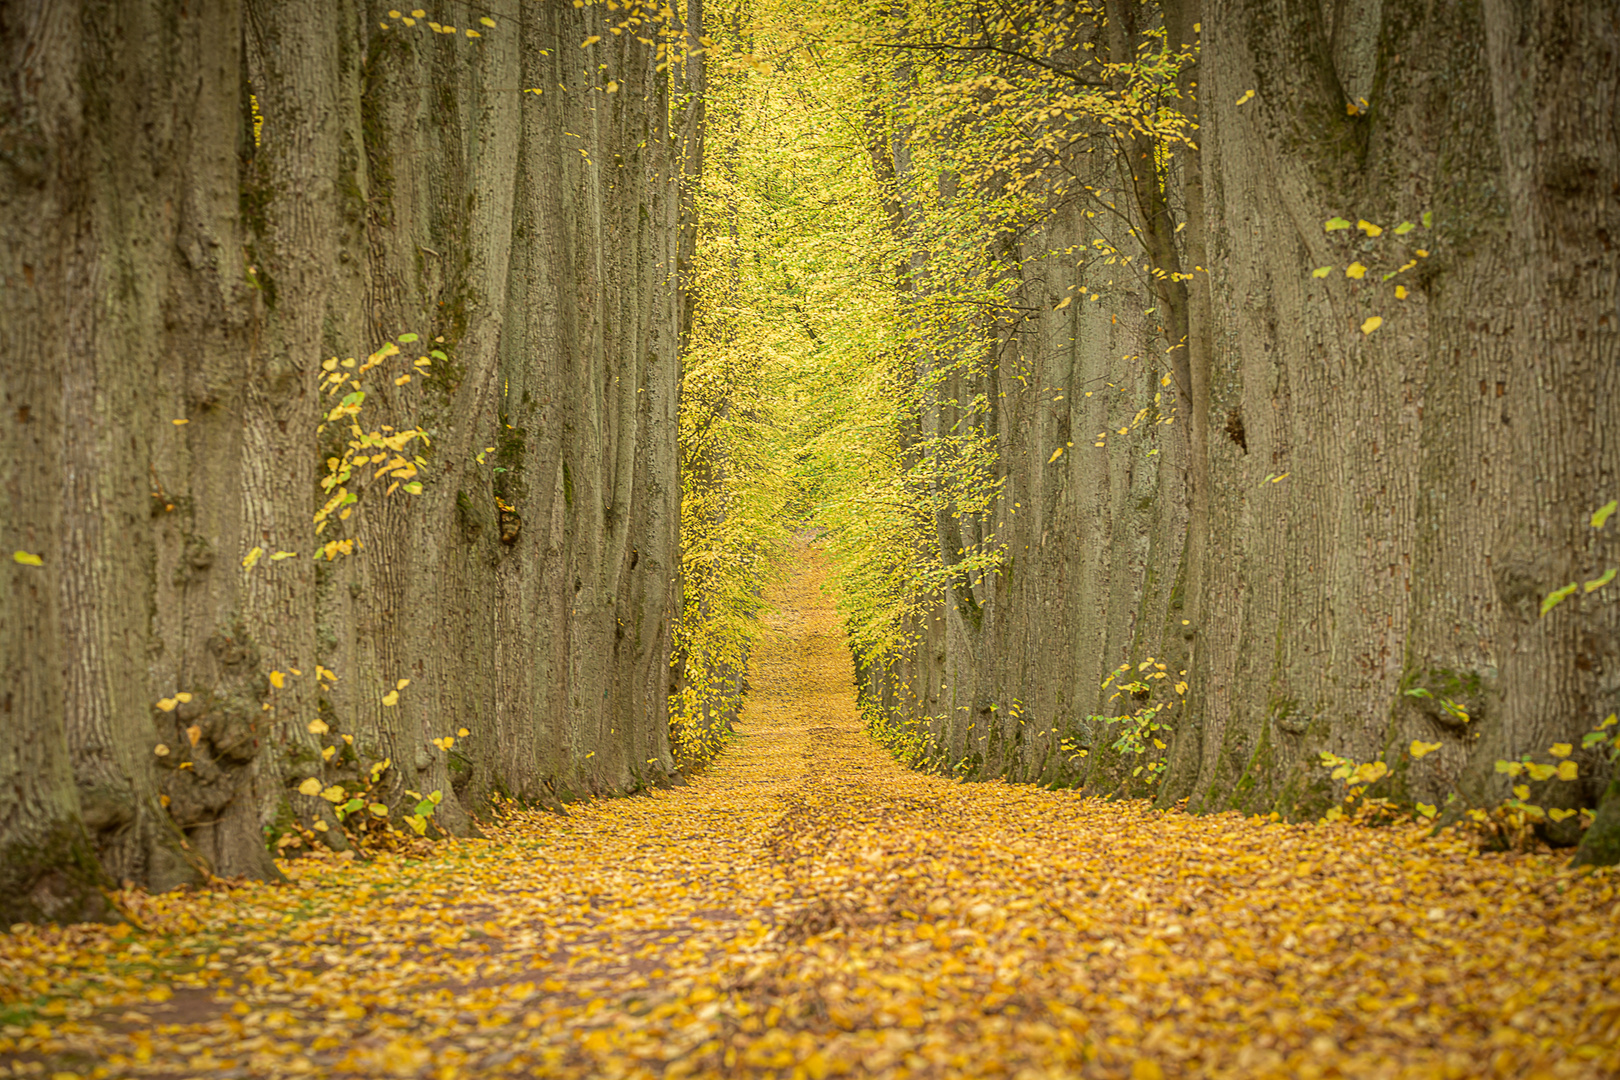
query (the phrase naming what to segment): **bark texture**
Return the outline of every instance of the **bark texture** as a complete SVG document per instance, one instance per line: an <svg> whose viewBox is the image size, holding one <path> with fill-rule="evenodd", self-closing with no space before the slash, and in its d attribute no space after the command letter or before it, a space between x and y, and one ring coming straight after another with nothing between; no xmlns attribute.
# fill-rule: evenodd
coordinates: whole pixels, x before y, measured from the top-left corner
<svg viewBox="0 0 1620 1080"><path fill-rule="evenodd" d="M1620 492L1619 364L1620 153L1614 120L1620 85L1620 30L1611 5L1462 0L1414 5L1321 4L1314 0L1176 0L1160 10L1169 33L1203 41L1195 74L1199 153L1183 156L1159 212L1181 216L1174 257L1196 274L1180 297L1046 253L1085 249L1092 221L1063 205L1015 251L1031 316L1009 327L994 376L1004 493L995 525L1007 557L973 630L949 601L934 614L916 651L864 661L864 692L893 718L927 725L944 766L973 775L1074 783L1215 809L1318 815L1336 796L1318 753L1389 762L1393 774L1370 792L1434 803L1496 804L1509 790L1494 762L1579 739L1620 704L1620 593L1581 593L1541 618L1540 598L1619 562L1611 528L1592 530L1589 514ZM1106 751L1119 730L1097 719L1132 711L1099 684L1111 669L1152 658L1190 684L1162 748L1125 759ZM1550 807L1596 806L1609 782L1607 755L1576 750L1580 779L1535 784L1529 801ZM1162 331L1139 313L1165 305L1186 312L1186 371ZM1330 217L1394 224L1435 217L1403 240L1323 227ZM1141 409L1168 414L1157 384L1167 368L1188 392L1170 425L1130 422ZM1105 295L1052 310L1080 284ZM1164 766L1152 788L1132 771L1147 760ZM1555 842L1578 838L1574 819L1544 831ZM1148 257L1164 237L1146 229L1133 253ZM1415 738L1441 749L1415 760L1405 750ZM1418 264L1387 285L1378 279L1411 257ZM1361 280L1344 274L1354 260L1371 267Z"/></svg>
<svg viewBox="0 0 1620 1080"><path fill-rule="evenodd" d="M0 702L0 920L92 914L109 880L168 887L204 874L273 876L265 835L292 816L330 819L330 806L295 789L307 777L354 786L371 763L387 760L378 791L397 808L415 805L408 792L444 792L435 822L460 833L493 791L540 801L635 789L671 775L665 700L678 559L676 456L678 143L659 57L597 6L519 5L481 26L482 7L436 10L457 28L391 19L385 4L258 0L187 7L140 0L0 3L0 226L8 240L0 260L1 542L44 563L7 561ZM394 367L369 374L360 425L427 432L420 495L369 488L350 516L315 534L325 461L349 439L348 419L316 431L337 399L322 393L325 360L364 357L406 332L420 335ZM312 558L333 539L353 540L352 554ZM447 752L432 742L468 729Z"/></svg>

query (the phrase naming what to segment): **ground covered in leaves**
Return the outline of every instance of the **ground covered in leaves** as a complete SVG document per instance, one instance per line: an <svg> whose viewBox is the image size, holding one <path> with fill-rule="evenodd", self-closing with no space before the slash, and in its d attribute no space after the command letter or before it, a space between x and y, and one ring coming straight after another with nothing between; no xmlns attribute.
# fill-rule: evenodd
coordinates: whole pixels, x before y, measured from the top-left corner
<svg viewBox="0 0 1620 1080"><path fill-rule="evenodd" d="M482 841L441 844L431 857L286 863L292 885L125 899L143 927L16 928L0 940L0 1074L56 1076L787 1077L1594 1077L1620 1074L1620 876L1568 873L1554 857L1480 854L1462 841L1411 830L1281 824L1229 815L1202 818L999 783L963 785L902 770L860 732L848 663L813 555L778 596L777 634L756 657L753 700L737 742L709 773L674 791L506 818Z"/></svg>

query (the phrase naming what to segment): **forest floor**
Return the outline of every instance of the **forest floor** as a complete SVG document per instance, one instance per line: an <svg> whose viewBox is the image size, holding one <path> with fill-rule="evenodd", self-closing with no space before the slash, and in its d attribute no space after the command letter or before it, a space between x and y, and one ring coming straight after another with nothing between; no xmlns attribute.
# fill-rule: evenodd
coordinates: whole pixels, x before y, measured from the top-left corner
<svg viewBox="0 0 1620 1080"><path fill-rule="evenodd" d="M504 818L484 840L441 843L429 857L307 858L285 864L291 886L236 885L200 893L123 897L141 927L18 928L0 940L0 1074L55 1076L748 1077L908 1076L1017 1077L1594 1077L1620 1074L1620 878L1612 871L1577 876L1552 856L1480 854L1461 839L1405 829L1282 824L1234 815L1199 817L1002 783L962 784L905 771L862 733L852 696L850 663L822 583L825 565L811 553L775 597L774 633L756 655L752 698L736 742L710 771L676 790Z"/></svg>

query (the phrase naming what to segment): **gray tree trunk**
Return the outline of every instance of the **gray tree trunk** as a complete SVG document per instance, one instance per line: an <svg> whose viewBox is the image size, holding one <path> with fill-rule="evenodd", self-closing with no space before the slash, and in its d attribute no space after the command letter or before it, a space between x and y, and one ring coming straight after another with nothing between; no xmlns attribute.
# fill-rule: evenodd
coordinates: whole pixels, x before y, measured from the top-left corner
<svg viewBox="0 0 1620 1080"><path fill-rule="evenodd" d="M1204 36L1195 73L1199 153L1181 155L1165 211L1183 215L1176 257L1197 271L1184 299L1046 254L1089 244L1096 224L1063 205L1023 245L1024 300L1035 309L1015 354L1001 353L1004 569L985 608L982 641L933 632L913 656L886 661L902 691L877 680L875 698L930 723L945 762L982 758L982 773L1190 800L1195 808L1318 814L1336 796L1318 752L1389 762L1395 773L1375 794L1493 804L1508 793L1495 761L1574 742L1620 703L1619 611L1611 587L1538 615L1542 595L1620 562L1587 515L1620 492L1615 416L1618 275L1610 246L1620 227L1620 155L1608 103L1620 93L1620 48L1605 4L1458 3L1404 9L1272 0L1177 2L1162 11L1172 37ZM1116 665L1150 658L1189 673L1189 703L1171 713L1164 782L1151 789L1104 748L1118 730L1086 719L1131 711L1098 684ZM1171 300L1186 304L1189 400L1170 427L1129 424L1138 409L1151 408L1168 341L1138 314ZM1582 778L1536 785L1530 801L1553 807L1597 804L1609 778L1602 754L1575 752ZM1436 225L1399 238L1323 228L1336 215L1392 227L1429 211ZM1052 310L1080 284L1105 296ZM1575 840L1574 820L1544 830L1555 843ZM1405 752L1413 738L1442 745L1419 760ZM1442 696L1466 708L1466 724L1440 707ZM1360 281L1343 273L1354 259L1373 267ZM1387 284L1378 279L1410 259L1418 264ZM1156 258L1151 233L1129 253Z"/></svg>
<svg viewBox="0 0 1620 1080"><path fill-rule="evenodd" d="M665 702L678 553L676 476L678 135L669 129L668 80L649 47L610 30L605 9L527 5L488 28L463 6L435 12L458 28L407 27L373 4L254 0L177 13L164 3L31 2L0 5L0 41L7 57L0 125L0 205L7 245L0 267L4 544L43 557L44 566L6 563L0 861L12 916L73 918L99 910L99 884L111 878L163 888L203 874L274 876L265 835L292 819L333 821L328 803L296 792L306 777L355 788L366 766L387 758L380 794L398 811L439 790L438 826L464 832L492 791L539 801L659 783L671 773ZM322 394L323 361L368 355L406 332L420 340L364 378L363 430L424 428L422 494L367 488L349 518L315 533L325 458L343 451L348 420L315 430L338 399ZM331 561L311 557L335 538L359 545ZM432 743L468 728L448 752Z"/></svg>

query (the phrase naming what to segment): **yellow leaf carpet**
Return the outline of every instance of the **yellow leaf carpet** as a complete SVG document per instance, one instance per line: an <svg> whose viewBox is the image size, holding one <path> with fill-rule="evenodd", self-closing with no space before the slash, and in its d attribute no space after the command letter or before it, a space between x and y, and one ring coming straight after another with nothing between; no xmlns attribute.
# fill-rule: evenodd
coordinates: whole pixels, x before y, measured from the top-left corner
<svg viewBox="0 0 1620 1080"><path fill-rule="evenodd" d="M964 784L903 770L861 732L848 659L813 549L774 599L773 633L754 658L752 698L734 744L708 772L671 791L504 817L484 840L441 843L426 859L387 854L362 863L315 856L284 864L291 886L234 885L200 893L120 897L141 927L18 928L0 940L0 1076L747 1077L1596 1077L1620 1074L1620 916L1614 871L1572 875L1555 856L1480 854L1461 839L1412 829L1282 824L1230 814L1205 818L1002 783Z"/></svg>

